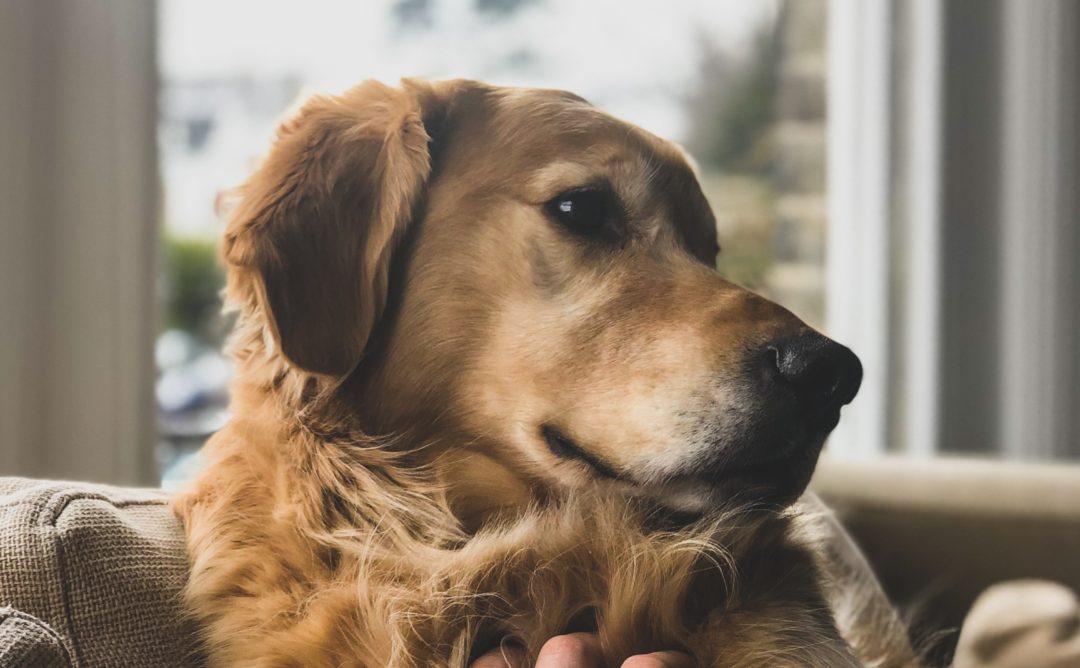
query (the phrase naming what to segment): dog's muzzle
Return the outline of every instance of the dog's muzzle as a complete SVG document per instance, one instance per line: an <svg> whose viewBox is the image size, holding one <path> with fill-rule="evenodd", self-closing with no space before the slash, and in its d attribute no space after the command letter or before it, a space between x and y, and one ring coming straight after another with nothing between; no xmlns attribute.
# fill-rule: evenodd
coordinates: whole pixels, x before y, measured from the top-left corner
<svg viewBox="0 0 1080 668"><path fill-rule="evenodd" d="M775 340L749 353L745 361L741 389L743 407L733 429L727 431L703 477L720 486L733 486L752 497L779 502L793 500L805 490L827 436L838 423L841 407L851 402L857 393L862 380L862 365L851 350L817 333L804 331L798 335Z"/></svg>

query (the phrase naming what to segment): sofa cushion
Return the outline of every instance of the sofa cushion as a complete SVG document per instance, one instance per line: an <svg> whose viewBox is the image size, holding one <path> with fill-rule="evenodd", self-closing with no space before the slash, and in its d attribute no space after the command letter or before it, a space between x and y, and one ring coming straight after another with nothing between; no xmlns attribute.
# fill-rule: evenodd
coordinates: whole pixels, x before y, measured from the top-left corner
<svg viewBox="0 0 1080 668"><path fill-rule="evenodd" d="M54 629L38 619L9 607L0 607L0 666L33 666L37 668L65 668L73 664L62 641Z"/></svg>
<svg viewBox="0 0 1080 668"><path fill-rule="evenodd" d="M167 496L160 491L116 488L98 485L0 478L0 607L5 610L0 631L0 665L15 665L4 652L47 657L21 665L124 666L173 666L201 664L194 624L183 618L180 595L188 573L182 525L167 506Z"/></svg>

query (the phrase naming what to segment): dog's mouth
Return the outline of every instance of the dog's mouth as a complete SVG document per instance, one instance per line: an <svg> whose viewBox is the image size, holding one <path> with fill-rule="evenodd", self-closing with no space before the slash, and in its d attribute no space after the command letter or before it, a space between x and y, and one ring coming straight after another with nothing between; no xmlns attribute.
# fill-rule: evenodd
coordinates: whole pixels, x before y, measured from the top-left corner
<svg viewBox="0 0 1080 668"><path fill-rule="evenodd" d="M562 431L551 425L545 424L540 429L541 435L551 452L557 457L561 459L581 462L587 465L601 477L613 480L625 481L627 477L620 473L611 465L584 449Z"/></svg>
<svg viewBox="0 0 1080 668"><path fill-rule="evenodd" d="M677 475L665 480L643 482L591 452L562 430L550 424L543 424L539 431L550 452L559 459L585 465L600 479L623 483L643 494L677 510L700 512L710 507L727 502L771 508L786 506L798 498L805 489L815 467L820 445L830 429L824 429L809 438L818 442L816 447L800 450L808 456L791 457L785 456L748 465L731 465L705 468Z"/></svg>

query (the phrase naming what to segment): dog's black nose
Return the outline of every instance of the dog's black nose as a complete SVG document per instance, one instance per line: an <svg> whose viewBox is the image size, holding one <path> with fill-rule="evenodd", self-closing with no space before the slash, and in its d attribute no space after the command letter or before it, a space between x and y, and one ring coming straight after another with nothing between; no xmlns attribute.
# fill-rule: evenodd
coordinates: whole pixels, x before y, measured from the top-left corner
<svg viewBox="0 0 1080 668"><path fill-rule="evenodd" d="M862 377L862 364L850 349L814 332L807 332L797 336L773 342L767 346L769 364L775 365L776 381L791 389L805 409L814 414L835 411L852 400L858 391Z"/></svg>

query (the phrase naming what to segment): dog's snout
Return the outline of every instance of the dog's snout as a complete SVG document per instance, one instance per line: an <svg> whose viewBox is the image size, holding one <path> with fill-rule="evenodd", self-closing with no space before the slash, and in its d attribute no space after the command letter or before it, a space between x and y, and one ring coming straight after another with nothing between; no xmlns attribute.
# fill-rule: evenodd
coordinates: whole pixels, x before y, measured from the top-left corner
<svg viewBox="0 0 1080 668"><path fill-rule="evenodd" d="M776 381L791 389L804 408L812 412L835 411L852 400L858 391L862 377L862 366L858 358L850 349L816 333L805 333L800 335L774 342L767 346L766 364L773 365Z"/></svg>

